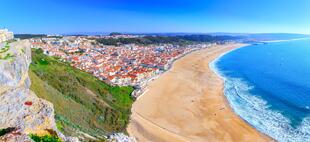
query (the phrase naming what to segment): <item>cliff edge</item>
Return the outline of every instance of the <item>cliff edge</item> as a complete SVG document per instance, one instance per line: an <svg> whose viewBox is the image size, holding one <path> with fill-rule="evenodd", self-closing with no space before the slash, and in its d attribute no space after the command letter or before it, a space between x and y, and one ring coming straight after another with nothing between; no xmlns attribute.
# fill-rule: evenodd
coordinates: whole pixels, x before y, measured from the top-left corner
<svg viewBox="0 0 310 142"><path fill-rule="evenodd" d="M33 140L28 136L33 135L40 136L49 135L53 135L59 137L63 141L78 141L74 138L66 137L60 132L57 129L54 117L54 111L53 104L45 100L38 98L30 89L30 80L28 74L28 68L31 62L31 55L30 42L26 40L9 43L0 43L0 141L17 142L30 142Z"/></svg>

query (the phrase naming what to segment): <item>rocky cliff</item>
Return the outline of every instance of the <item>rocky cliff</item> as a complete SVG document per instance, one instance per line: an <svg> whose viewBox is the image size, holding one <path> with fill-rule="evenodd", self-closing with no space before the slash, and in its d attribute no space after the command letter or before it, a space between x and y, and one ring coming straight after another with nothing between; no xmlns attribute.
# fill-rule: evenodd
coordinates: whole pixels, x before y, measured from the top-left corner
<svg viewBox="0 0 310 142"><path fill-rule="evenodd" d="M0 44L0 53L6 58L0 58L0 141L16 142L28 142L32 141L28 135L34 134L39 136L48 135L55 135L64 141L77 141L75 138L65 137L62 133L57 130L56 124L54 118L54 113L53 104L45 100L38 98L30 89L30 81L28 75L28 68L31 61L31 55L30 42L26 40L16 42L6 45L4 43ZM5 50L1 50L1 49L7 48Z"/></svg>

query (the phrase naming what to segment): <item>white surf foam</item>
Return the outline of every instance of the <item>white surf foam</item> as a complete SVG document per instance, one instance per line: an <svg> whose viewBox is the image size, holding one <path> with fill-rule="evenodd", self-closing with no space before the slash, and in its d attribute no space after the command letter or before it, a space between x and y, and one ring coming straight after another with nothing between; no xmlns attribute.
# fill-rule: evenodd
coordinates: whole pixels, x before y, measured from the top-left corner
<svg viewBox="0 0 310 142"><path fill-rule="evenodd" d="M224 93L228 101L234 112L251 125L261 132L264 133L278 141L283 142L310 142L310 116L304 118L299 126L294 128L290 125L291 121L278 111L272 110L266 101L259 97L254 95L250 94L250 90L254 88L254 86L250 86L247 82L239 78L233 78L225 76L216 66L216 63L220 60L221 56L219 58L210 63L210 67L224 80L225 84Z"/></svg>

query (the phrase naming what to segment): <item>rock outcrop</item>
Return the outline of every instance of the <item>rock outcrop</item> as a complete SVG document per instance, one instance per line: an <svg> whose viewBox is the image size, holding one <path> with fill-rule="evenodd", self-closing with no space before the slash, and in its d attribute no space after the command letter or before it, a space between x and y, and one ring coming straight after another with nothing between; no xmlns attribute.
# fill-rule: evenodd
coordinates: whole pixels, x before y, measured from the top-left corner
<svg viewBox="0 0 310 142"><path fill-rule="evenodd" d="M8 31L8 29L0 29L0 43L4 41L13 39L14 37L14 36L13 32Z"/></svg>
<svg viewBox="0 0 310 142"><path fill-rule="evenodd" d="M122 133L115 133L111 135L108 137L108 140L111 142L136 142L136 139L133 137L128 136Z"/></svg>
<svg viewBox="0 0 310 142"><path fill-rule="evenodd" d="M32 141L29 137L30 134L43 135L56 135L64 141L78 141L73 138L67 138L57 130L56 124L54 118L54 113L53 104L45 100L38 98L30 89L30 80L28 76L28 69L31 62L31 56L30 41L24 40L9 44L9 49L5 52L11 56L8 58L4 58L0 59L0 131L2 131L2 137L0 134L0 141L19 142L28 142ZM0 44L0 49L5 46L5 43Z"/></svg>

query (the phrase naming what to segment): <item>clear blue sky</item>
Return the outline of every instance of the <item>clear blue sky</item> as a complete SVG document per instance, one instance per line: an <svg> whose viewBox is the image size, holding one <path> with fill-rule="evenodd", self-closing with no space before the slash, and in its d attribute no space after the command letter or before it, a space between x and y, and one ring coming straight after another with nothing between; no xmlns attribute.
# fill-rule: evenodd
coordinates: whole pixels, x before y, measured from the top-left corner
<svg viewBox="0 0 310 142"><path fill-rule="evenodd" d="M305 33L310 34L310 0L1 0L0 9L0 26L8 28L16 33L45 33L49 34L56 33L97 32L133 32L137 33L142 32L194 32L198 33L217 32L233 32L242 33L246 32L257 33L269 33L273 32L292 33Z"/></svg>

